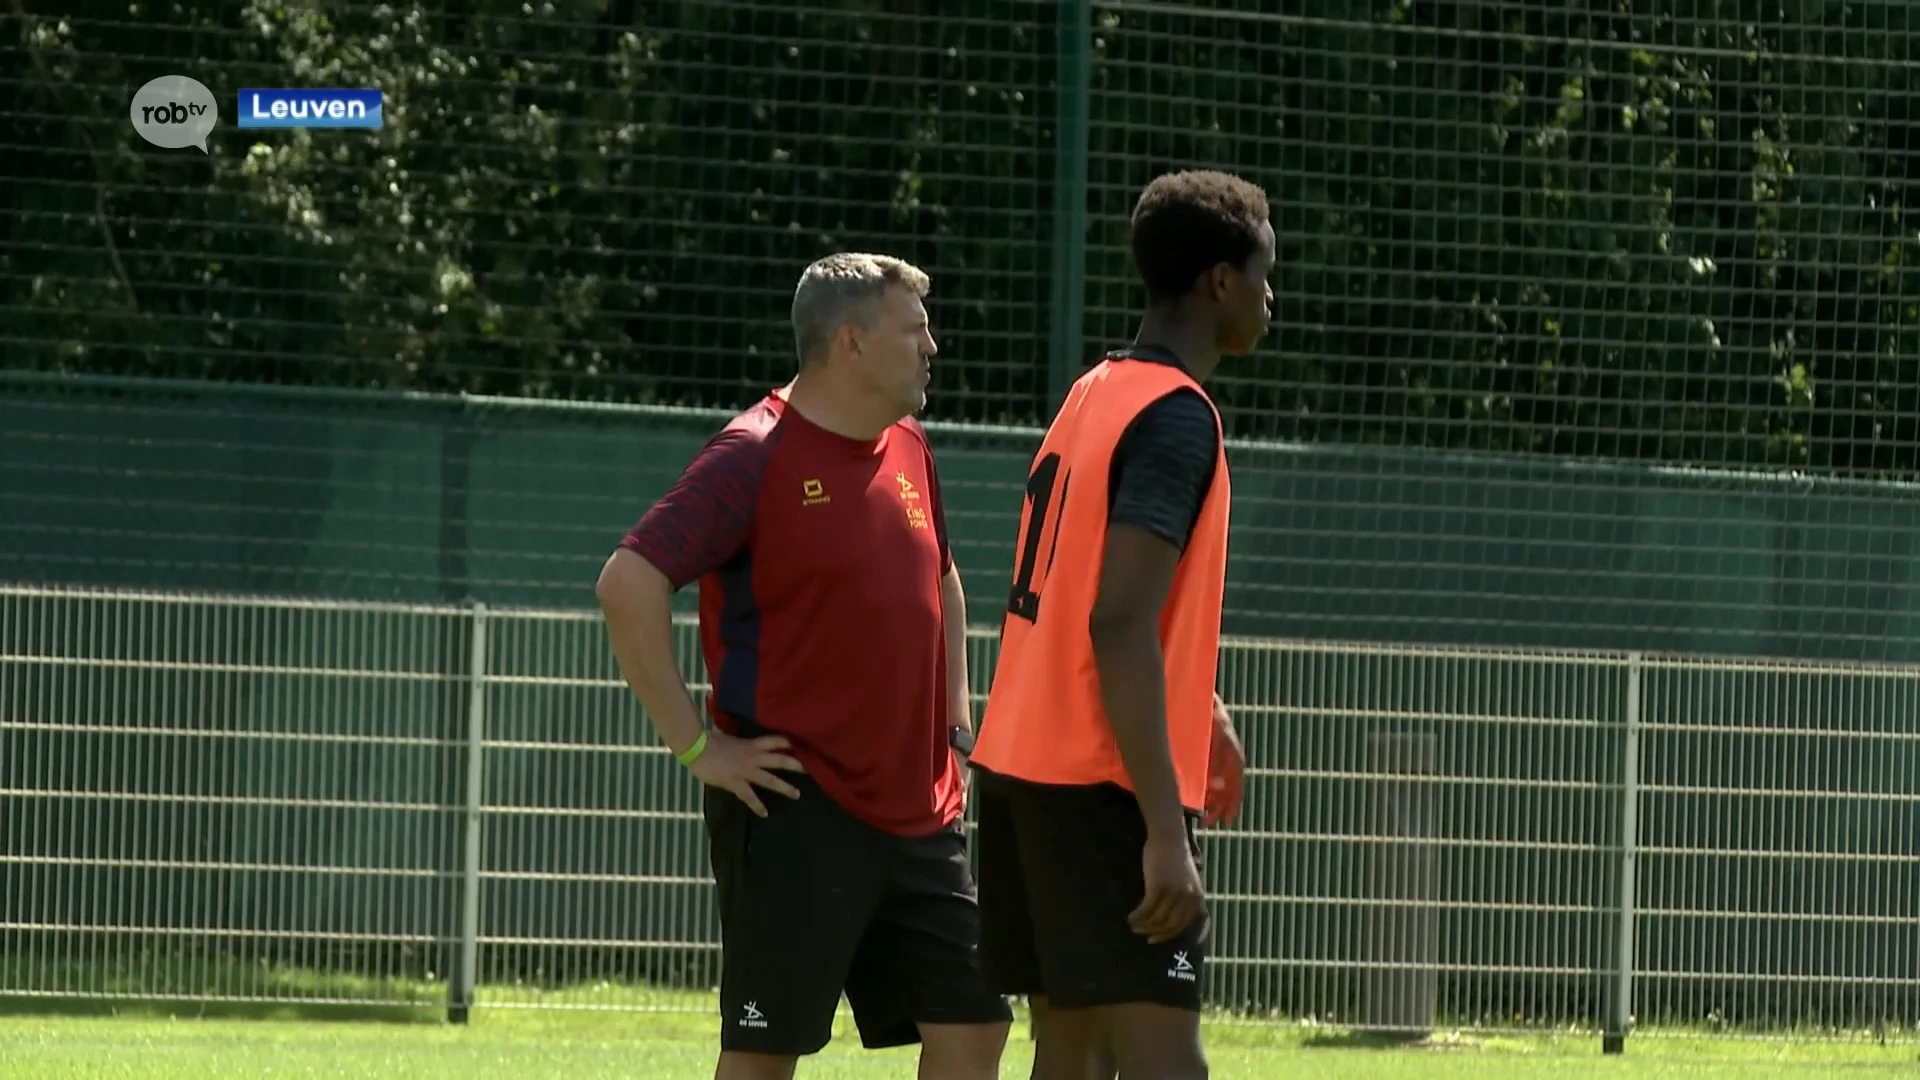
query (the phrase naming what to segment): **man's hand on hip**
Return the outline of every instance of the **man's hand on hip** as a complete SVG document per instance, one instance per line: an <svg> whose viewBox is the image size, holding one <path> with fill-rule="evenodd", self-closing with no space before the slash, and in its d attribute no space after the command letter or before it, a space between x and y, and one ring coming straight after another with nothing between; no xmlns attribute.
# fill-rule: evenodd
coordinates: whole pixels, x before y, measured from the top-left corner
<svg viewBox="0 0 1920 1080"><path fill-rule="evenodd" d="M798 790L774 774L772 769L804 774L805 769L795 758L781 752L790 748L789 740L774 734L744 740L713 729L705 734L706 744L688 766L690 772L705 785L726 789L738 797L759 817L767 817L767 811L755 788L765 788L792 799L799 798Z"/></svg>

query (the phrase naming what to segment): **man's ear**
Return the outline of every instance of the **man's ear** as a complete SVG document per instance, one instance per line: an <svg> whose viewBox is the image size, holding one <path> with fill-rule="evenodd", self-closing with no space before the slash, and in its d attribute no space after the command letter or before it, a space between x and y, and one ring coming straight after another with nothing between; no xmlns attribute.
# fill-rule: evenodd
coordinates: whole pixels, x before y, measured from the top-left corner
<svg viewBox="0 0 1920 1080"><path fill-rule="evenodd" d="M1231 293L1233 270L1228 264L1220 263L1213 266L1208 273L1209 298L1217 303L1222 301Z"/></svg>

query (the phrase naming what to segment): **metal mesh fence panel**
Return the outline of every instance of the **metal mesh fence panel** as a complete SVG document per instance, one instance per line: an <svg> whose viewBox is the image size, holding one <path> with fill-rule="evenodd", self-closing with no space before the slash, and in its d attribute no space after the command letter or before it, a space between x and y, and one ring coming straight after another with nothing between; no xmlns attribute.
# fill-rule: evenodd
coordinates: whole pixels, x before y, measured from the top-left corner
<svg viewBox="0 0 1920 1080"><path fill-rule="evenodd" d="M1916 844L1915 768L1920 767L1920 737L1912 730L1920 673L1910 668L1826 668L1774 662L1731 664L1664 658L1647 661L1641 744L1637 974L1638 1013L1649 1026L1697 1024L1712 1030L1775 1031L1796 1026L1875 1037L1885 1025L1909 1036L1920 1009L1915 986L1920 977L1920 845Z"/></svg>
<svg viewBox="0 0 1920 1080"><path fill-rule="evenodd" d="M489 618L494 645L489 673L486 794L487 832L480 874L486 904L480 927L484 1005L596 1008L689 1006L705 1003L683 992L718 986L718 920L697 784L651 738L639 739L636 711L605 645L605 631L595 613L501 613ZM702 708L708 690L692 625L684 625L677 645L684 676Z"/></svg>
<svg viewBox="0 0 1920 1080"><path fill-rule="evenodd" d="M1781 8L1729 0L1620 4L1605 10L1550 2L1409 5L1338 0L1306 9L1207 11L1154 2L1094 4L1088 326L1101 341L1130 334L1137 298L1126 256L1126 213L1139 186L1159 170L1195 164L1241 171L1268 188L1283 246L1273 347L1224 367L1215 385L1243 433L1319 442L1404 445L1738 465L1784 464L1850 473L1912 472L1917 440L1906 403L1920 390L1900 359L1920 349L1920 280L1911 268L1917 235L1905 216L1913 12L1901 4Z"/></svg>
<svg viewBox="0 0 1920 1080"><path fill-rule="evenodd" d="M1227 651L1221 693L1235 705L1254 767L1245 820L1209 837L1210 883L1220 915L1213 993L1224 1003L1382 1032L1426 1033L1438 1017L1448 1024L1602 1026L1617 899L1625 666L1620 657L1459 652L1244 640Z"/></svg>
<svg viewBox="0 0 1920 1080"><path fill-rule="evenodd" d="M591 612L360 604L0 587L0 786L8 800L0 913L0 995L424 1008L709 1009L719 937L695 785L654 742L613 672ZM1237 713L1251 764L1244 816L1202 835L1215 922L1205 996L1222 1014L1404 1035L1436 1030L1813 1032L1908 1040L1920 1015L1920 901L1911 788L1919 742L1903 725L1920 693L1920 668L1718 660L1660 654L1468 649L1233 638L1224 652L1223 693ZM973 633L972 664L990 673L996 635ZM697 658L692 622L682 621L678 650ZM705 678L694 658L683 672L701 699Z"/></svg>
<svg viewBox="0 0 1920 1080"><path fill-rule="evenodd" d="M66 592L0 589L0 834L0 993L55 997L383 1005L438 1003L430 984L444 976L454 940L464 671L450 664L470 627L457 610L121 592Z"/></svg>

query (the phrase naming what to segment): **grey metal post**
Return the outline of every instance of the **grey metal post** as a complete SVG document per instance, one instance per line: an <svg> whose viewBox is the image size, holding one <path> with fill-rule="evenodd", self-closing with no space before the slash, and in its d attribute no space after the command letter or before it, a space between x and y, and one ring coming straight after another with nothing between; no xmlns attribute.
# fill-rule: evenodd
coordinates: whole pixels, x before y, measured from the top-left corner
<svg viewBox="0 0 1920 1080"><path fill-rule="evenodd" d="M1057 42L1054 195L1051 274L1049 363L1046 414L1040 418L1043 425L1060 404L1082 365L1083 351L1092 31L1092 0L1063 0L1059 7Z"/></svg>
<svg viewBox="0 0 1920 1080"><path fill-rule="evenodd" d="M1375 844L1371 861L1369 923L1372 957L1364 979L1363 1027L1377 1034L1412 1041L1432 1035L1437 1009L1438 959L1438 918L1436 888L1437 791L1431 779L1436 766L1437 739L1431 734L1376 734L1370 737L1373 772L1407 779L1378 780L1374 808Z"/></svg>
<svg viewBox="0 0 1920 1080"><path fill-rule="evenodd" d="M486 727L486 678L488 667L488 613L485 605L476 601L472 606L472 637L467 718L464 829L458 951L458 962L449 987L449 1021L459 1025L467 1022L476 997L483 812L484 742Z"/></svg>
<svg viewBox="0 0 1920 1080"><path fill-rule="evenodd" d="M1639 757L1639 742L1643 703L1643 653L1629 653L1625 687L1622 779L1619 817L1620 839L1618 878L1615 980L1607 1029L1603 1035L1603 1053L1621 1054L1632 1023L1637 853Z"/></svg>

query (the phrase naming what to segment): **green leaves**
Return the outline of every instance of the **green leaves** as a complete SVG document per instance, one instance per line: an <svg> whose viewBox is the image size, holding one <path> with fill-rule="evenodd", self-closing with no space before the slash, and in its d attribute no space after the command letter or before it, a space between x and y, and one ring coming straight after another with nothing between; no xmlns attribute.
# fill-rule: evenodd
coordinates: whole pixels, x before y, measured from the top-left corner
<svg viewBox="0 0 1920 1080"><path fill-rule="evenodd" d="M0 198L12 231L0 281L22 366L736 406L788 376L791 360L784 305L805 262L836 247L892 251L929 268L940 343L932 416L1032 423L1044 408L1054 102L1053 7L985 0L960 20L918 3L668 4L293 5L256 0L219 13L75 1L58 16L27 16L17 47L19 178ZM1126 243L1132 197L1160 169L1228 167L1267 187L1282 240L1276 331L1261 355L1231 364L1217 385L1237 435L1909 474L1920 471L1916 229L1905 215L1913 15L1886 6L1720 0L1612 5L1340 2L1285 21L1156 7L1095 10L1085 355L1131 337L1140 299ZM386 128L372 132L217 132L211 158L172 156L137 143L123 119L130 88L171 69L195 74L228 101L246 84L377 86L386 92Z"/></svg>

